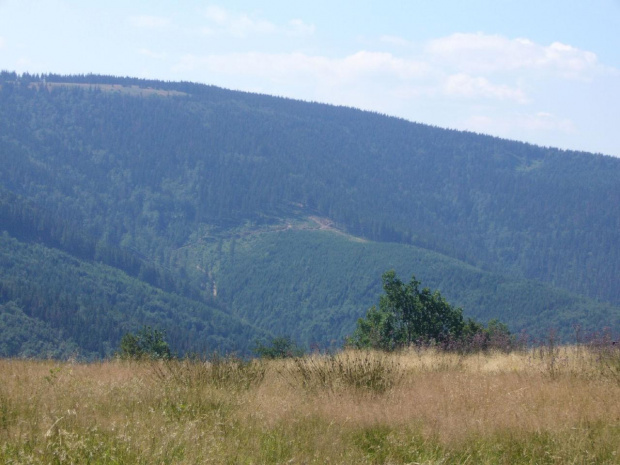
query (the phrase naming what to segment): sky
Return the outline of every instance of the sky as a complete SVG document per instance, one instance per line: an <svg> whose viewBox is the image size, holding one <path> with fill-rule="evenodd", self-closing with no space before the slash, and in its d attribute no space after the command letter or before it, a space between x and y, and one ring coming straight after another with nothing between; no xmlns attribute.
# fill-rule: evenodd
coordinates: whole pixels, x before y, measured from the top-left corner
<svg viewBox="0 0 620 465"><path fill-rule="evenodd" d="M177 81L192 81L233 89L361 108L435 126L471 131L548 146L620 156L620 0L399 0L365 1L315 0L301 3L281 0L178 1L162 0L0 0L0 70L35 73L82 74L91 73Z"/></svg>

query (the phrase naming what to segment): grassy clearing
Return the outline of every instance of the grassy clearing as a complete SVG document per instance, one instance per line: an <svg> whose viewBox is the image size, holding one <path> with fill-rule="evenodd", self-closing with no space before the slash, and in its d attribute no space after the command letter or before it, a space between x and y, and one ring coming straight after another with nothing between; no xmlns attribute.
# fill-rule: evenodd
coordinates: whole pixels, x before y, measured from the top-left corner
<svg viewBox="0 0 620 465"><path fill-rule="evenodd" d="M214 361L132 362L110 361L98 364L57 363L50 361L0 360L0 463L183 464L188 463L490 463L620 463L620 381L600 354L581 347L565 347L508 354L455 355L423 350L390 355L351 351L334 356L313 356L302 359L245 362L237 359L218 359Z"/></svg>
<svg viewBox="0 0 620 465"><path fill-rule="evenodd" d="M141 96L141 97L157 95L166 97L171 96L187 96L187 93L171 90L158 89L147 87L141 87L136 85L104 84L70 83L61 82L61 83L50 82L48 83L31 83L28 87L39 89L44 88L49 91L55 88L78 88L88 90L95 89L106 92L110 92L135 96Z"/></svg>

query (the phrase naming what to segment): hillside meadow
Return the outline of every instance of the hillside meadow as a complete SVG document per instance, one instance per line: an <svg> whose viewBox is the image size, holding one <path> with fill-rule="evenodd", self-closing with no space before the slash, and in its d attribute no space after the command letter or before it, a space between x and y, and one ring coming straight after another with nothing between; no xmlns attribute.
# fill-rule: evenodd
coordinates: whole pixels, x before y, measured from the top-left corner
<svg viewBox="0 0 620 465"><path fill-rule="evenodd" d="M244 361L239 359L214 357L204 360L130 362L117 360L86 364L69 362L0 359L0 463L161 464L228 463L254 464L305 463L381 464L386 463L620 463L620 364L617 349L593 350L582 346L540 348L511 354L497 353L461 355L422 349L387 355L375 352L347 351L334 355L312 355L297 359Z"/></svg>

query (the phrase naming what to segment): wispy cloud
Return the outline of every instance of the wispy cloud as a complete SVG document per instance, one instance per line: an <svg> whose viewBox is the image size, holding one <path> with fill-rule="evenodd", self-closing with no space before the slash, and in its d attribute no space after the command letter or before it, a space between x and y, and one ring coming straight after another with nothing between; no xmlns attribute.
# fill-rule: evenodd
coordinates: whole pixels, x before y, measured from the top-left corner
<svg viewBox="0 0 620 465"><path fill-rule="evenodd" d="M280 54L258 53L254 52L204 56L187 55L180 60L176 67L176 71L201 68L218 73L252 75L279 80L283 79L304 77L335 85L345 84L360 79L371 77L395 78L401 80L413 79L425 77L431 69L424 63L398 58L389 53L361 51L354 54L338 59L329 58L321 56L312 56L301 53Z"/></svg>
<svg viewBox="0 0 620 465"><path fill-rule="evenodd" d="M492 84L486 77L473 77L464 73L459 73L450 76L445 80L444 87L445 94L449 96L457 96L469 98L480 98L504 100L512 100L522 104L527 103L529 101L525 94L521 89L505 85L498 85Z"/></svg>
<svg viewBox="0 0 620 465"><path fill-rule="evenodd" d="M19 57L16 62L15 64L15 68L17 72L21 72L31 70L29 69L34 69L38 68L37 64L33 62L34 61L27 57Z"/></svg>
<svg viewBox="0 0 620 465"><path fill-rule="evenodd" d="M524 38L510 39L501 35L471 34L456 33L449 36L430 41L425 48L428 56L442 66L453 67L463 72L476 73L514 72L521 70L535 70L551 72L563 78L588 78L599 65L596 54L557 42L547 45L541 45Z"/></svg>
<svg viewBox="0 0 620 465"><path fill-rule="evenodd" d="M245 14L236 14L219 6L211 5L206 8L204 15L210 24L203 31L210 34L220 32L224 32L236 37L244 38L253 34L268 34L276 31L276 26L272 23L266 20L251 18Z"/></svg>
<svg viewBox="0 0 620 465"><path fill-rule="evenodd" d="M315 30L315 26L304 23L301 19L292 19L285 25L277 25L264 19L254 17L246 13L240 13L232 11L216 5L210 5L204 11L204 16L208 23L202 30L202 32L209 35L222 34L229 35L238 38L246 38L253 35L282 34L296 36L313 34Z"/></svg>
<svg viewBox="0 0 620 465"><path fill-rule="evenodd" d="M172 24L171 18L157 16L143 15L138 16L134 16L130 18L130 23L135 27L145 29L156 29L160 30L169 28Z"/></svg>
<svg viewBox="0 0 620 465"><path fill-rule="evenodd" d="M141 55L151 58L159 60L164 60L167 56L167 54L163 52L155 52L149 49L143 48L137 50L137 52Z"/></svg>
<svg viewBox="0 0 620 465"><path fill-rule="evenodd" d="M496 115L492 116L476 114L471 116L458 125L463 129L484 133L489 133L505 137L510 137L515 138L515 134L520 134L524 137L542 133L554 133L573 134L577 132L577 128L574 122L568 118L563 118L548 112L522 113L514 112L507 115Z"/></svg>
<svg viewBox="0 0 620 465"><path fill-rule="evenodd" d="M557 42L543 46L527 39L479 34L455 34L420 44L391 36L382 36L366 49L336 57L325 54L250 52L207 54L186 54L175 62L173 70L177 75L208 76L210 82L228 87L291 97L353 106L449 127L487 133L509 138L534 141L557 141L557 145L577 144L587 122L580 113L566 114L566 106L561 103L570 92L581 93L597 83L603 87L620 75L620 71L601 64L594 53ZM212 9L211 13L214 24L230 25L233 17L226 9ZM282 29L271 24L245 29L246 33L281 33Z"/></svg>
<svg viewBox="0 0 620 465"><path fill-rule="evenodd" d="M383 35L379 39L381 43L391 45L402 47L406 47L411 46L411 42L407 40L400 37L388 35Z"/></svg>
<svg viewBox="0 0 620 465"><path fill-rule="evenodd" d="M418 79L427 76L431 70L429 66L425 63L414 60L396 57L390 53L384 52L376 52L360 51L341 60L332 60L339 70L341 75L352 77L364 75L381 75L393 77L402 80Z"/></svg>
<svg viewBox="0 0 620 465"><path fill-rule="evenodd" d="M253 76L279 83L287 79L300 79L312 86L312 81L323 86L327 85L338 86L361 82L376 89L398 86L405 95L418 96L422 95L449 98L483 99L527 104L532 102L532 96L528 94L540 76L532 71L541 71L552 79L584 79L594 75L594 70L600 67L595 54L556 42L546 46L540 45L526 39L511 39L496 35L472 34L455 34L442 38L432 40L416 48L406 40L390 36L381 37L379 43L395 50L394 46L408 46L399 53L362 50L339 58L295 53L242 52L201 56L187 53L175 66L176 71L203 69L220 74ZM283 32L272 23L250 18L246 15L233 14L228 10L211 5L205 15L212 23L220 26L230 34L243 37L250 34ZM293 22L304 33L305 23ZM531 85L523 85L524 81Z"/></svg>
<svg viewBox="0 0 620 465"><path fill-rule="evenodd" d="M314 25L307 24L300 19L293 19L288 22L289 27L285 31L286 34L296 36L306 36L314 34L316 29Z"/></svg>

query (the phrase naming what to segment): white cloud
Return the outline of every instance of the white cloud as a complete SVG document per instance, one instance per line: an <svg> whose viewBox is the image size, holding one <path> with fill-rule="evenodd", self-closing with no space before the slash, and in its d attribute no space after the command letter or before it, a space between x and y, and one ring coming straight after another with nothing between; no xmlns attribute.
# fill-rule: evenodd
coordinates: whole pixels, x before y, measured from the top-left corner
<svg viewBox="0 0 620 465"><path fill-rule="evenodd" d="M171 25L171 21L169 18L157 16L142 15L140 16L134 16L130 18L131 24L135 27L146 29L168 29Z"/></svg>
<svg viewBox="0 0 620 465"><path fill-rule="evenodd" d="M381 52L374 52L360 51L341 60L334 60L335 64L340 68L342 74L349 75L374 74L378 74L395 77L401 80L406 80L420 78L426 76L431 70L427 64L414 60L395 57L391 53Z"/></svg>
<svg viewBox="0 0 620 465"><path fill-rule="evenodd" d="M138 53L142 55L147 57L156 59L161 60L165 59L167 56L167 54L163 52L158 53L146 48L142 48L137 50Z"/></svg>
<svg viewBox="0 0 620 465"><path fill-rule="evenodd" d="M30 58L26 57L21 57L17 59L15 69L18 72L26 72L39 68Z"/></svg>
<svg viewBox="0 0 620 465"><path fill-rule="evenodd" d="M267 20L252 17L247 14L234 12L215 5L210 5L204 11L204 15L209 24L202 29L203 33L209 35L220 34L224 34L239 38L245 38L254 35L282 34L296 36L310 35L314 33L315 29L314 25L309 25L298 19L291 19L286 26L279 26Z"/></svg>
<svg viewBox="0 0 620 465"><path fill-rule="evenodd" d="M306 36L314 34L315 30L315 26L304 23L301 19L293 19L289 21L289 30L286 32L290 35L297 36Z"/></svg>
<svg viewBox="0 0 620 465"><path fill-rule="evenodd" d="M205 9L205 17L211 24L202 31L208 34L214 34L219 32L228 34L235 37L244 38L253 34L270 34L276 32L276 26L272 23L268 21L259 19L253 19L245 14L236 14L218 6L211 5Z"/></svg>
<svg viewBox="0 0 620 465"><path fill-rule="evenodd" d="M470 98L488 98L502 100L513 100L521 104L529 102L525 94L521 89L511 87L507 85L494 85L487 79L483 77L473 77L464 73L460 73L449 76L444 83L444 91L447 96L458 96Z"/></svg>
<svg viewBox="0 0 620 465"><path fill-rule="evenodd" d="M513 72L519 70L535 70L551 72L566 78L587 78L600 66L597 59L596 54L557 42L544 46L522 38L510 39L500 35L470 34L457 33L446 37L430 41L426 47L426 51L430 58L444 66L454 67L463 72L476 73Z"/></svg>
<svg viewBox="0 0 620 465"><path fill-rule="evenodd" d="M346 85L368 92L397 94L412 100L423 98L470 100L471 104L496 102L505 105L535 103L533 95L541 96L558 78L584 76L599 65L594 54L558 42L544 47L526 39L510 39L496 35L472 34L454 34L446 37L430 41L416 50L413 44L397 37L385 36L379 40L385 44L409 45L404 54L363 50L338 58L300 53L241 52L226 54L201 55L189 54L179 59L173 70L179 73L190 70L206 71L235 79L255 77L263 80L266 87L271 83L278 85L294 79L298 85L308 89L319 86L324 90L330 87L336 89ZM219 7L207 8L206 15L215 26L225 25L231 33L244 34L252 30L265 32L278 30L271 23L267 26ZM541 80L539 74L532 74L523 70L544 70L549 79ZM294 22L301 30L306 26L301 22Z"/></svg>
<svg viewBox="0 0 620 465"><path fill-rule="evenodd" d="M589 125L588 108L572 112L566 100L587 101L593 87L609 88L608 83L618 82L620 71L600 64L594 54L557 42L544 46L525 39L509 39L505 37L480 34L456 34L421 44L390 36L381 37L374 45L375 51L363 50L335 57L322 54L296 53L271 53L264 51L211 54L187 54L176 62L172 70L184 79L207 80L215 85L283 96L352 106L381 112L441 126L492 134L502 137L564 147L576 147ZM225 32L221 25L229 25L236 16L223 9L213 9L210 24L219 33ZM286 28L274 26L273 33L283 34Z"/></svg>
<svg viewBox="0 0 620 465"><path fill-rule="evenodd" d="M576 126L570 119L558 117L548 112L539 112L532 115L525 115L520 118L520 126L526 129L540 131L551 131L562 132L568 134L576 133Z"/></svg>
<svg viewBox="0 0 620 465"><path fill-rule="evenodd" d="M541 134L574 134L578 131L575 123L568 118L559 117L549 112L539 112L535 113L513 113L501 116L497 115L492 117L484 115L473 115L458 125L463 129L471 130L476 132L492 134L502 137L532 139Z"/></svg>
<svg viewBox="0 0 620 465"><path fill-rule="evenodd" d="M300 53L280 54L258 53L254 52L204 56L185 55L175 67L176 71L190 70L202 68L214 72L235 75L251 75L276 80L295 78L314 79L324 84L340 85L362 79L382 77L400 80L408 80L426 77L430 71L429 67L423 63L395 57L389 53L361 51L337 60L321 56L312 56Z"/></svg>
<svg viewBox="0 0 620 465"><path fill-rule="evenodd" d="M227 22L229 17L228 11L218 6L212 5L206 8L204 14L206 18L218 24L223 24Z"/></svg>
<svg viewBox="0 0 620 465"><path fill-rule="evenodd" d="M402 47L410 46L411 44L409 41L400 37L393 36L389 35L384 35L379 38L381 43Z"/></svg>

